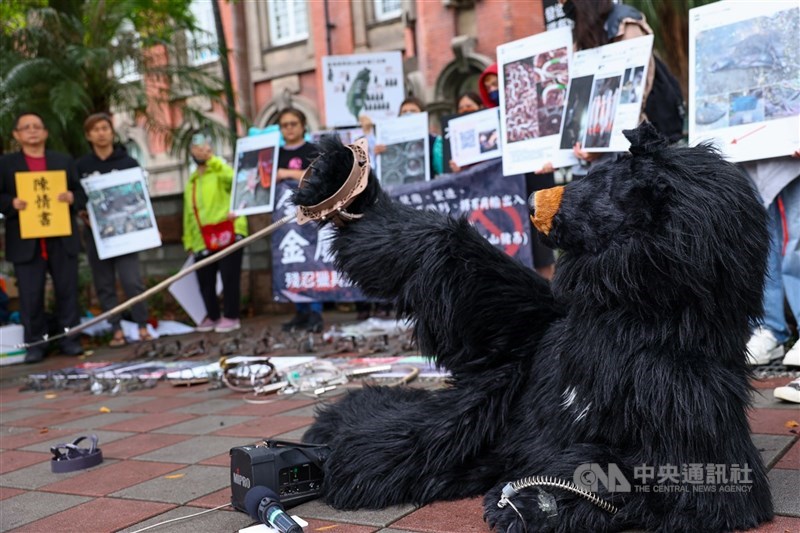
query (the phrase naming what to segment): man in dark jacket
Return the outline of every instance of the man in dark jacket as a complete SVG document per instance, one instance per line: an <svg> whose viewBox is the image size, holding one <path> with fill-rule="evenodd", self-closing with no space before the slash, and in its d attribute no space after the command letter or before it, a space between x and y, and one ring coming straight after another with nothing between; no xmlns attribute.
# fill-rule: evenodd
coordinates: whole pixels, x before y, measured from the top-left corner
<svg viewBox="0 0 800 533"><path fill-rule="evenodd" d="M96 244L85 212L80 213L87 226L84 236L85 247L92 273L95 289L103 311L108 311L118 305L116 282L117 275L127 298L132 298L142 293L145 288L141 273L139 258L137 253L126 254L101 260L98 255ZM114 144L114 131L111 117L105 113L97 113L89 116L84 123L84 131L92 149L89 153L78 160L76 166L79 175L82 179L95 174L104 174L117 170L123 170L138 167L137 161L130 156L124 146ZM132 317L139 327L139 340L151 340L147 327L147 308L145 302L139 302L130 309ZM113 334L109 346L120 347L125 345L126 341L121 325L121 316L117 314L109 319Z"/></svg>
<svg viewBox="0 0 800 533"><path fill-rule="evenodd" d="M49 270L55 291L58 321L61 328L75 327L79 322L78 296L78 254L80 250L75 214L85 206L85 199L71 157L45 149L48 133L41 116L31 112L19 114L15 121L13 136L21 147L21 151L3 156L0 160L0 211L6 218L6 259L13 263L19 289L21 322L24 328L24 339L27 344L42 340L48 333L44 309L45 279ZM56 201L70 204L70 222L72 229L70 235L62 237L23 239L20 232L19 212L27 208L27 202L17 196L16 173L21 172L53 171L64 170L67 176L67 191L55 191ZM60 344L61 352L67 355L78 355L83 352L77 338L65 337ZM41 362L45 354L45 345L28 348L25 363Z"/></svg>

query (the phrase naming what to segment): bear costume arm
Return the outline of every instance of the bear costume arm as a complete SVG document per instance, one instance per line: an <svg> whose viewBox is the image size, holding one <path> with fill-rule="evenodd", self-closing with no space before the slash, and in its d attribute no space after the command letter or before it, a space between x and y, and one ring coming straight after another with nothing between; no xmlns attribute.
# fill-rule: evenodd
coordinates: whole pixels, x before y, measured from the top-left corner
<svg viewBox="0 0 800 533"><path fill-rule="evenodd" d="M401 315L413 318L417 340L423 353L435 356L438 364L455 372L481 370L507 362L510 357L523 357L532 353L532 349L558 314L548 282L492 246L464 219L455 219L437 212L419 211L392 201L381 189L374 175L370 174L368 186L346 210L352 214L364 214L362 218L337 229L330 248L335 252L337 269L345 274L369 296L394 301ZM353 155L337 138L327 137L320 142L322 156L314 162L312 171L294 197L295 205L311 206L332 195L349 175Z"/></svg>

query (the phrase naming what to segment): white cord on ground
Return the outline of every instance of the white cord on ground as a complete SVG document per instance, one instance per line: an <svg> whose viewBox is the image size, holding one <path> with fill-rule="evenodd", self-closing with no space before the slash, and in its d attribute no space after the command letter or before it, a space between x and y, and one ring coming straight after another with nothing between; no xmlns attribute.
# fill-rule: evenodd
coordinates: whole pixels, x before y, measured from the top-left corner
<svg viewBox="0 0 800 533"><path fill-rule="evenodd" d="M139 533L162 525L186 519L198 516L204 514L227 507L232 505L229 503L220 506L189 515L175 518L158 523L136 530L130 533Z"/></svg>

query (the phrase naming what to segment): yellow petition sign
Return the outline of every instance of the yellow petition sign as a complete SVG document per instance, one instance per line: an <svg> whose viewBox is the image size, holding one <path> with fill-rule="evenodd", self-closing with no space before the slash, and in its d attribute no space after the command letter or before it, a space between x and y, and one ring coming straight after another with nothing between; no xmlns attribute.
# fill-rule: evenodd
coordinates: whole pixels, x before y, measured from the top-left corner
<svg viewBox="0 0 800 533"><path fill-rule="evenodd" d="M58 201L59 194L67 191L66 171L62 170L55 171L31 172L16 172L15 177L16 181L17 197L25 201L27 205L25 209L19 212L21 239L63 236L67 236L72 234L71 220L68 203Z"/></svg>

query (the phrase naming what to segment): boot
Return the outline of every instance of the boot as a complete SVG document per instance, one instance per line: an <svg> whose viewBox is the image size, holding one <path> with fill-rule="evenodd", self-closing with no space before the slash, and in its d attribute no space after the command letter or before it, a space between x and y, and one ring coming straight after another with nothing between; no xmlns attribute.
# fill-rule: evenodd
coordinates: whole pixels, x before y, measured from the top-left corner
<svg viewBox="0 0 800 533"><path fill-rule="evenodd" d="M310 312L303 312L305 313L298 312L291 320L287 322L282 325L282 330L286 332L307 328L310 317Z"/></svg>

